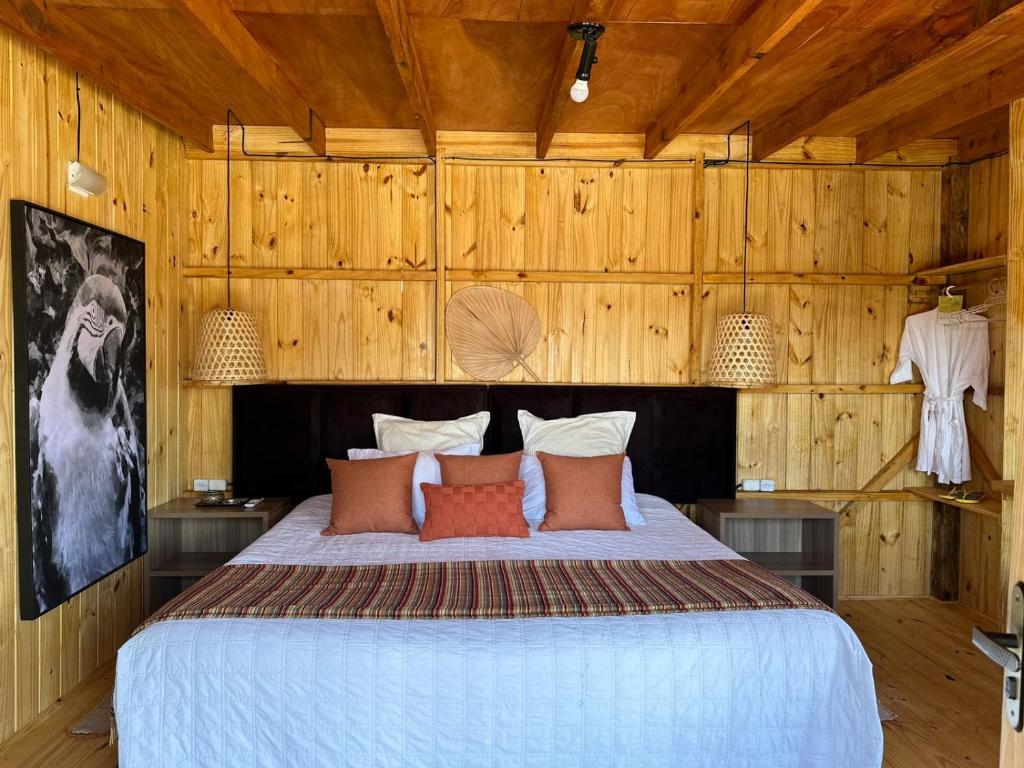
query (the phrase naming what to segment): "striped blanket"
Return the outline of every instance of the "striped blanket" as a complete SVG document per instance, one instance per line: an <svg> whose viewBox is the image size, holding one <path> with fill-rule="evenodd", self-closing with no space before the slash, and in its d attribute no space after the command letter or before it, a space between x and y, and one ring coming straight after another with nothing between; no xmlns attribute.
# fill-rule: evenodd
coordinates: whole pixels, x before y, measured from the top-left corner
<svg viewBox="0 0 1024 768"><path fill-rule="evenodd" d="M227 565L219 568L155 612L142 627L166 620L205 618L317 618L428 619L463 618L492 619L551 616L574 617L735 610L801 608L828 610L820 601L777 576L746 560L677 561L631 560L508 560L339 566Z"/></svg>

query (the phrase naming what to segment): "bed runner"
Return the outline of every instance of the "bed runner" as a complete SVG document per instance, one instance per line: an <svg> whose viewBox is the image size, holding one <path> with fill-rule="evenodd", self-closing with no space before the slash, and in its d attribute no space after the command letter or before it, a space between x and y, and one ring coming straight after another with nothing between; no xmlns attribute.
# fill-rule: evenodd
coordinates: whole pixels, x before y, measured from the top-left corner
<svg viewBox="0 0 1024 768"><path fill-rule="evenodd" d="M787 581L746 560L670 561L640 560L505 560L334 566L282 565L225 565L216 570L160 608L143 626L174 619L215 618L335 618L402 619L573 617L763 609L807 608L829 610L823 603Z"/></svg>

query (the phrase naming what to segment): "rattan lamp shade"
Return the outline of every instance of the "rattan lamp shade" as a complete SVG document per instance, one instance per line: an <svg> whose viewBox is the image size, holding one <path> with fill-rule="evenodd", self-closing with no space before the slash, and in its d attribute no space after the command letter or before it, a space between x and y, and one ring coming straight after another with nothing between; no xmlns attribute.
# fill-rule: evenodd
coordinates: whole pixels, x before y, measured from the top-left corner
<svg viewBox="0 0 1024 768"><path fill-rule="evenodd" d="M717 325L716 340L707 383L713 386L741 388L768 386L776 384L774 334L771 320L767 315L749 313L728 314L720 318Z"/></svg>
<svg viewBox="0 0 1024 768"><path fill-rule="evenodd" d="M196 354L190 378L200 384L226 386L267 382L268 378L262 342L252 313L229 308L208 311L202 317Z"/></svg>

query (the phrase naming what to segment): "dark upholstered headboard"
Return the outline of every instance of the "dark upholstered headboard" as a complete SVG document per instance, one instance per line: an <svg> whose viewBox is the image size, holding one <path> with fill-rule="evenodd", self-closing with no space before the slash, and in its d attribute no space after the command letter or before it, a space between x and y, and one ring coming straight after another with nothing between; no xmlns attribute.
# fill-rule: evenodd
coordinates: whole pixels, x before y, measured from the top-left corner
<svg viewBox="0 0 1024 768"><path fill-rule="evenodd" d="M485 438L484 453L502 453L522 449L516 410L523 409L548 419L612 410L636 410L637 420L628 446L637 491L656 494L676 503L694 502L697 498L733 498L735 490L736 393L732 390L707 388L544 385L435 385L431 384L367 385L264 385L233 389L233 478L235 494L242 496L286 496L297 500L331 491L325 458L344 458L349 447L376 447L371 414L381 412L423 420L449 419L488 409L493 416Z"/></svg>

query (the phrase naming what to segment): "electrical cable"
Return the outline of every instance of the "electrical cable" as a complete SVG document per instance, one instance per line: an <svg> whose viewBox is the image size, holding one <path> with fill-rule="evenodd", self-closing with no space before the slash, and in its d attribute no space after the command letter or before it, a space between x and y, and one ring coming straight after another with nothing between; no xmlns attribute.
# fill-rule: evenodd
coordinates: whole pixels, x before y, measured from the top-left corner
<svg viewBox="0 0 1024 768"><path fill-rule="evenodd" d="M231 219L232 202L231 197L231 121L232 117L237 118L229 107L227 111L226 126L226 172L227 176L226 183L226 200L227 204L226 217L226 299L227 309L231 311L231 234L232 230Z"/></svg>
<svg viewBox="0 0 1024 768"><path fill-rule="evenodd" d="M747 277L748 263L749 229L750 175L750 122L749 119L746 123L746 141L747 151L744 165L745 169L745 183L743 234L743 291L742 295L743 313L747 314Z"/></svg>
<svg viewBox="0 0 1024 768"><path fill-rule="evenodd" d="M76 162L80 162L81 136L81 113L80 74L76 70L76 107L77 111L76 124Z"/></svg>

